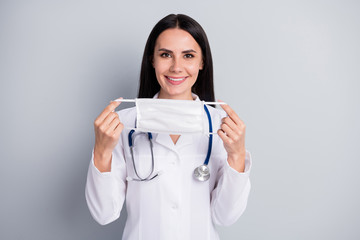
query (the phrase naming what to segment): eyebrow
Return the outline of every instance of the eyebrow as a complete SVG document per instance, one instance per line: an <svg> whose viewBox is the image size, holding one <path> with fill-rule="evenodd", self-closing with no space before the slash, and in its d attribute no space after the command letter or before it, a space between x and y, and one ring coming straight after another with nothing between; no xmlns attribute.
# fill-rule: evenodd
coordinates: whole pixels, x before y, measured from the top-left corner
<svg viewBox="0 0 360 240"><path fill-rule="evenodd" d="M197 53L195 50L191 49L187 50L182 51L182 53ZM165 48L162 48L157 51L163 51L171 53L172 53L174 52Z"/></svg>

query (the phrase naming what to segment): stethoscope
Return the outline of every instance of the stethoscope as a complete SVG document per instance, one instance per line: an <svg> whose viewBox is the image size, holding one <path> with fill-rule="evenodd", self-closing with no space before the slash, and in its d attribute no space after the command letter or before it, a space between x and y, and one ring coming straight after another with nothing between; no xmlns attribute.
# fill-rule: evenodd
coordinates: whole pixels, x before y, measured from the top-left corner
<svg viewBox="0 0 360 240"><path fill-rule="evenodd" d="M210 177L210 173L208 165L210 158L212 146L213 139L212 130L212 123L210 114L208 108L204 104L204 109L207 115L209 124L209 141L207 154L204 163L198 167L194 169L193 175L195 179L196 179L202 182L207 181ZM147 133L150 145L152 162L152 167L151 171L148 176L144 178L140 177L137 171L133 153L134 142L135 136L134 138L132 137L135 131L134 129L129 132L128 137L129 146L131 154L134 171L138 179L133 179L131 180L138 181L149 181L157 177L161 173L157 173L153 176L150 176L153 174L154 170L154 156L153 152L152 133L148 132ZM136 129L136 125L135 123L135 127Z"/></svg>

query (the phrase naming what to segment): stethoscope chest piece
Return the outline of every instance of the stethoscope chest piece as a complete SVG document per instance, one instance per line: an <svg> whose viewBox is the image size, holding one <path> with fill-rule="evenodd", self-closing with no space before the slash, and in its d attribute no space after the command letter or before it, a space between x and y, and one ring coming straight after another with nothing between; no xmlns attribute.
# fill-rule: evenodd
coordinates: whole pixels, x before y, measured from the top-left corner
<svg viewBox="0 0 360 240"><path fill-rule="evenodd" d="M195 167L194 174L194 178L202 182L205 181L207 181L210 177L210 173L209 169L207 165L204 164L200 166L196 168Z"/></svg>

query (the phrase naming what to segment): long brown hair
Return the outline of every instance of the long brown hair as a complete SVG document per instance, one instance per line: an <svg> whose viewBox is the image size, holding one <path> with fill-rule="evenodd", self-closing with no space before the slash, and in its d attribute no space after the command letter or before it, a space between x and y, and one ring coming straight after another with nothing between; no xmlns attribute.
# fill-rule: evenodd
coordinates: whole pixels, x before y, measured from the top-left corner
<svg viewBox="0 0 360 240"><path fill-rule="evenodd" d="M151 98L160 90L160 86L156 78L155 71L152 64L152 60L156 41L159 35L165 30L173 28L178 28L186 31L191 35L199 45L202 51L203 69L199 71L198 77L192 88L192 92L198 95L201 100L208 101L215 101L213 82L213 68L212 57L209 43L205 32L198 22L190 17L182 14L170 14L159 21L152 30L149 36L145 47L142 61L140 77L140 84L138 94L138 98Z"/></svg>

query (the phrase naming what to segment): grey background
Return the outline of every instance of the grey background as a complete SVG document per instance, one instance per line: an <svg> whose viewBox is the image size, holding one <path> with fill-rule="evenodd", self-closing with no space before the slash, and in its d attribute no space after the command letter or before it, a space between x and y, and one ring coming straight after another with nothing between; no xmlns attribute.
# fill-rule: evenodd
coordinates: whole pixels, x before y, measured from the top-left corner
<svg viewBox="0 0 360 240"><path fill-rule="evenodd" d="M146 39L155 23L169 13L185 13L196 19L206 30L212 48L215 70L216 97L229 103L247 125L247 147L253 156L252 189L247 210L238 222L231 227L219 228L222 239L360 239L360 199L359 190L360 130L359 85L360 75L360 1L341 0L335 1L189 1L83 1L79 0L65 1L10 1L0 1L0 102L1 106L0 139L1 160L0 177L0 239L120 239L126 215L106 226L100 226L91 217L86 205L84 192L87 170L94 141L93 121L111 99L119 97L132 98L136 96L141 58Z"/></svg>

